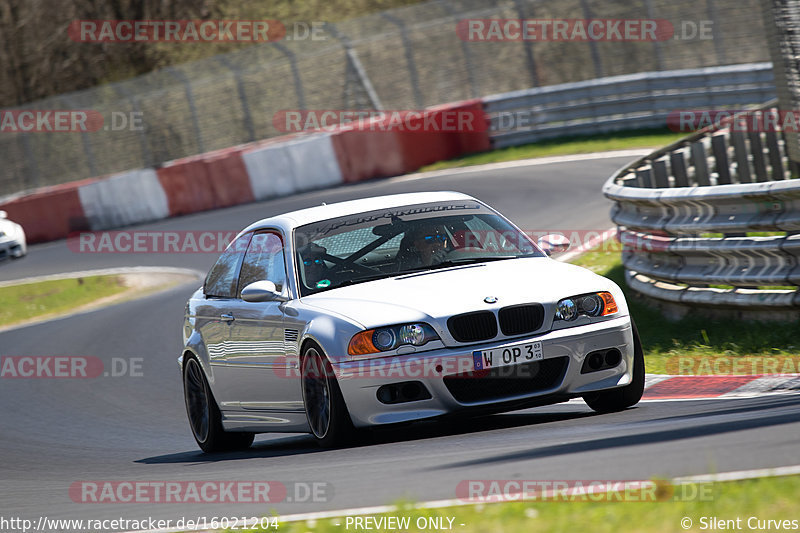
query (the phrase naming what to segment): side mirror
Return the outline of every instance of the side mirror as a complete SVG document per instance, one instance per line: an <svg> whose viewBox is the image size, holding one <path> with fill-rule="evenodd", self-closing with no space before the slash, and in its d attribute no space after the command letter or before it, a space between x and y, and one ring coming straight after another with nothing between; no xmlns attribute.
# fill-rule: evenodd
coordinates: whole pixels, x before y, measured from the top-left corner
<svg viewBox="0 0 800 533"><path fill-rule="evenodd" d="M278 292L276 286L272 281L263 280L251 283L242 289L241 297L244 301L251 302L263 302L276 301L283 302L288 301L288 298Z"/></svg>
<svg viewBox="0 0 800 533"><path fill-rule="evenodd" d="M0 219L4 219L7 218L7 212L3 210L0 210Z"/></svg>
<svg viewBox="0 0 800 533"><path fill-rule="evenodd" d="M542 250L549 256L555 253L565 252L570 246L570 242L563 234L548 234L538 239L537 243Z"/></svg>

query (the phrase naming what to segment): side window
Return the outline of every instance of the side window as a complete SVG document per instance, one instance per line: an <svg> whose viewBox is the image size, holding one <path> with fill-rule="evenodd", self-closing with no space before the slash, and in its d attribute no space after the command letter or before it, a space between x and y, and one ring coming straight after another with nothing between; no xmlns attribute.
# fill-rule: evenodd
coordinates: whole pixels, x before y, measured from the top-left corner
<svg viewBox="0 0 800 533"><path fill-rule="evenodd" d="M278 291L282 292L286 284L286 274L282 239L275 233L266 232L254 235L249 246L242 265L238 288L239 293L247 285L256 281L266 280L271 281L275 284Z"/></svg>
<svg viewBox="0 0 800 533"><path fill-rule="evenodd" d="M204 295L209 296L227 298L234 298L236 295L236 284L243 257L253 233L247 233L232 242L226 249L209 272L204 283Z"/></svg>

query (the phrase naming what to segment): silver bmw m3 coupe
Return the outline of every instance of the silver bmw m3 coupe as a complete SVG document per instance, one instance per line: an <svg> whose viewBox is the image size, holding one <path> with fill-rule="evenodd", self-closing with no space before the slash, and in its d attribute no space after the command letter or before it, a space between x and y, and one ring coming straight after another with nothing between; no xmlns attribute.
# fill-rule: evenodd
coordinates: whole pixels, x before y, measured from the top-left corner
<svg viewBox="0 0 800 533"><path fill-rule="evenodd" d="M593 409L604 413L634 406L642 396L645 372L641 345L621 289L609 279L548 257L553 239L536 242L495 210L476 199L456 192L435 192L385 196L314 207L258 221L242 231L225 250L186 305L181 365L187 414L197 444L206 452L246 448L258 432L309 432L322 446L334 446L349 440L358 428L419 420L448 415L505 411L581 398Z"/></svg>

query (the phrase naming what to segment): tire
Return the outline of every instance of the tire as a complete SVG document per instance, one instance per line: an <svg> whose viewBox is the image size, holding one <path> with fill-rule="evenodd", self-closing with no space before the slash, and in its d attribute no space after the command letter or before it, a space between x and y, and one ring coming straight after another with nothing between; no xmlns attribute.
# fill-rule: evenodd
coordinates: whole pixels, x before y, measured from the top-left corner
<svg viewBox="0 0 800 533"><path fill-rule="evenodd" d="M645 365L642 346L636 325L631 318L634 346L633 378L630 384L623 387L591 394L583 397L588 406L596 412L603 413L618 412L637 404L643 395L645 379Z"/></svg>
<svg viewBox="0 0 800 533"><path fill-rule="evenodd" d="M353 439L355 431L331 365L321 348L314 343L309 343L304 350L301 359L301 385L306 415L311 432L318 444L325 449L339 446L349 443Z"/></svg>
<svg viewBox="0 0 800 533"><path fill-rule="evenodd" d="M194 356L190 356L184 362L183 371L184 395L189 422L194 437L201 450L207 453L212 453L243 450L249 448L254 439L254 433L244 432L226 432L223 428L221 420L221 414L211 391L204 373L200 364Z"/></svg>

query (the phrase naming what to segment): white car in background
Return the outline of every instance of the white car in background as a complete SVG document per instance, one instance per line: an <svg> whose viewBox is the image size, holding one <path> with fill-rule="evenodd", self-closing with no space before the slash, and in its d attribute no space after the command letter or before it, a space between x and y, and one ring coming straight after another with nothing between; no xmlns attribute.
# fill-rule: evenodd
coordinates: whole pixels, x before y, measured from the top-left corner
<svg viewBox="0 0 800 533"><path fill-rule="evenodd" d="M0 211L0 261L9 258L19 258L27 254L26 237L22 226L8 219L6 211Z"/></svg>

